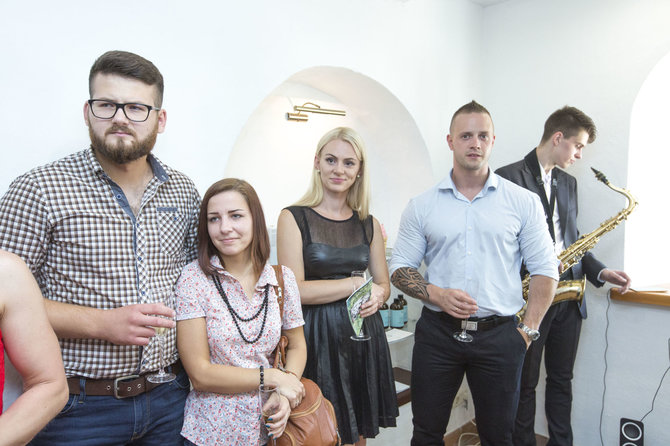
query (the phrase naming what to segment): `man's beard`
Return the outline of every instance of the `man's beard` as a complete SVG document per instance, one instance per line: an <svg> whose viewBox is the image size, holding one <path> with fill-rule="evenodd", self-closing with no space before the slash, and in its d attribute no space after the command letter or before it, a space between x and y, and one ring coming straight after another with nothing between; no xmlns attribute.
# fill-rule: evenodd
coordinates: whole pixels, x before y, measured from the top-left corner
<svg viewBox="0 0 670 446"><path fill-rule="evenodd" d="M158 130L157 125L145 139L132 142L129 146L120 140L115 144L107 144L103 135L102 139L95 134L91 126L89 126L89 134L91 141L91 147L106 158L117 164L126 164L149 154L153 148L157 138ZM133 136L137 136L135 132L127 127L114 124L104 133L106 135L120 130Z"/></svg>

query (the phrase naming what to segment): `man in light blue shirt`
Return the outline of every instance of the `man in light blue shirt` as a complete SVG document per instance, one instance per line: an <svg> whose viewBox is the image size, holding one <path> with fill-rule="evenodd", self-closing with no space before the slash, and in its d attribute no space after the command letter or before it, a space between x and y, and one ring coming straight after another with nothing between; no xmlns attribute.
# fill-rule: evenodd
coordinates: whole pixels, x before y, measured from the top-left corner
<svg viewBox="0 0 670 446"><path fill-rule="evenodd" d="M397 288L424 302L424 309L416 327L412 366L412 405L414 429L412 445L442 445L454 398L466 374L476 409L477 426L482 445L512 445L512 429L518 401L521 368L527 347L539 334L537 329L553 297L558 277L558 264L546 226L541 204L537 196L491 172L488 163L495 138L491 116L483 106L473 101L458 109L452 119L447 140L453 155L453 168L450 175L435 187L411 200L403 214L391 263L392 281ZM528 304L523 321L519 324L514 315L523 307L519 270L523 261L531 275ZM473 339L469 343L456 339L468 317L467 328ZM422 261L427 265L425 278L417 271Z"/></svg>

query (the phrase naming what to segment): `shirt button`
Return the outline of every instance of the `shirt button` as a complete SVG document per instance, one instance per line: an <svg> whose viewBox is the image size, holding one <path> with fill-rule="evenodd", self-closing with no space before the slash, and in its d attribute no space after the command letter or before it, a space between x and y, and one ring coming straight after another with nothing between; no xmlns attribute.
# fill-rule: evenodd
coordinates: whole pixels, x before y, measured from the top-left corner
<svg viewBox="0 0 670 446"><path fill-rule="evenodd" d="M123 197L119 194L117 194L116 197L118 200L121 200L122 198Z"/></svg>
<svg viewBox="0 0 670 446"><path fill-rule="evenodd" d="M138 261L142 262L140 261L142 261L142 257L140 256L138 256Z"/></svg>

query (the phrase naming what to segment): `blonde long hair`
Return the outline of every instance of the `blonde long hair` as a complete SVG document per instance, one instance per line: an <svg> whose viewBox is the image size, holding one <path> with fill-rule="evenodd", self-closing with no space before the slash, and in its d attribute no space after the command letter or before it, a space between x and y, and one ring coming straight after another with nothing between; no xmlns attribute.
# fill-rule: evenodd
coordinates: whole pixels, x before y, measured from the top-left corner
<svg viewBox="0 0 670 446"><path fill-rule="evenodd" d="M366 150L362 139L356 131L347 127L339 127L331 130L322 137L317 146L316 157L319 158L322 150L325 145L332 141L337 140L345 141L352 146L357 157L360 161L359 177L356 180L347 193L346 202L349 207L357 212L360 219L364 220L369 216L370 194L370 190L369 173ZM293 205L313 207L319 205L323 199L323 186L319 172L315 169L313 169L309 188L302 198Z"/></svg>

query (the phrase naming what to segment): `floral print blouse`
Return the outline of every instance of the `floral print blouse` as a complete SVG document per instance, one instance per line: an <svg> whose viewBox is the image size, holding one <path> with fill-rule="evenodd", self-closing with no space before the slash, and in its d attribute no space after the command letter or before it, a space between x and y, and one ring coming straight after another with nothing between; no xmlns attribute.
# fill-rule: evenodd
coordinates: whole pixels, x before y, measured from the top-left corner
<svg viewBox="0 0 670 446"><path fill-rule="evenodd" d="M219 278L223 289L232 308L244 319L256 314L262 306L267 286L269 285L267 318L261 336L255 343L249 344L242 339L226 305L214 284L213 280L202 271L197 261L192 262L185 267L175 287L177 321L205 317L211 362L245 368L270 367L271 355L279 340L282 329L288 330L304 325L298 288L292 271L283 266L284 282L284 314L282 322L274 288L278 283L272 265L266 264L255 287L254 295L251 300L247 299L240 283L226 271L222 269L218 257L212 256L211 263L219 269ZM261 437L260 412L258 391L233 394L224 394L191 390L186 400L183 429L180 434L197 445L252 445L263 444L268 440ZM239 327L249 341L255 339L260 331L263 319L263 310L258 317L250 322L238 321Z"/></svg>

